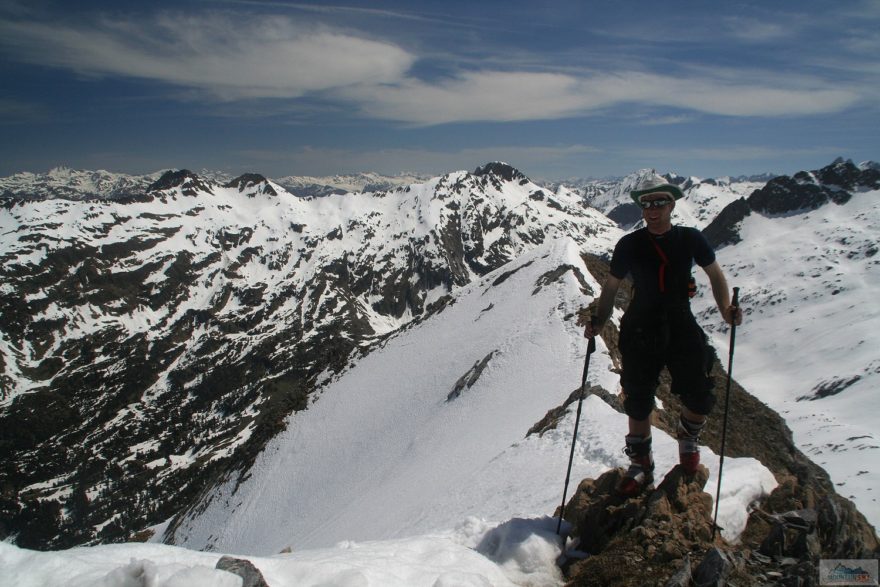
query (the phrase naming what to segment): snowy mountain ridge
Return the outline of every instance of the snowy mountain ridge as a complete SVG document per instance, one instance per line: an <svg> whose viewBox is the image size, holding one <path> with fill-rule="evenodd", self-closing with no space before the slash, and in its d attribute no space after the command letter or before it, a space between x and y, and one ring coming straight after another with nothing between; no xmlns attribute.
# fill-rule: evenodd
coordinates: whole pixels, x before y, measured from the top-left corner
<svg viewBox="0 0 880 587"><path fill-rule="evenodd" d="M65 167L56 167L45 173L22 172L6 177L0 178L0 198L46 199L63 198L69 199L100 198L123 198L132 194L141 193L161 176L162 171L140 176L109 172L103 170L91 171L75 170Z"/></svg>
<svg viewBox="0 0 880 587"><path fill-rule="evenodd" d="M101 170L93 171L58 167L44 173L20 172L0 179L0 197L26 199L114 199L147 191L166 171L159 171L143 175L135 175ZM331 176L282 176L269 179L290 193L301 197L320 196L335 194L387 191L399 187L430 181L431 175L407 173L389 175L367 172L354 174L339 174ZM616 205L629 203L627 186L636 182L648 169L622 178L598 179L571 179L564 181L535 181L536 185L552 192L562 189L576 191L590 204L607 215ZM697 178L678 178L677 182L690 182L695 184L705 181L718 185L747 184L735 190L737 194L745 194L751 185L762 185L775 176L767 173L763 176L701 180ZM203 182L225 186L237 178L227 172L204 169L194 172Z"/></svg>
<svg viewBox="0 0 880 587"><path fill-rule="evenodd" d="M291 193L300 196L319 196L336 194L383 191L418 183L423 183L431 179L429 175L409 174L402 174L390 176L370 172L368 173L348 174L318 177L308 176L285 176L273 179L275 182L282 186Z"/></svg>
<svg viewBox="0 0 880 587"><path fill-rule="evenodd" d="M151 520L169 518L174 502L193 498L226 469L247 469L266 441L276 435L290 411L305 409L318 382L344 367L385 334L447 302L447 294L547 241L570 237L586 250L605 250L619 230L577 197L555 198L524 178L511 181L490 173L457 172L393 191L302 199L258 175L220 187L188 172L167 172L144 194L124 200L11 200L2 209L3 258L0 404L4 410L2 440L13 456L4 477L12 481L13 492L4 505L19 531L19 544L46 544L45 524L69 527L47 542L52 545L117 539Z"/></svg>

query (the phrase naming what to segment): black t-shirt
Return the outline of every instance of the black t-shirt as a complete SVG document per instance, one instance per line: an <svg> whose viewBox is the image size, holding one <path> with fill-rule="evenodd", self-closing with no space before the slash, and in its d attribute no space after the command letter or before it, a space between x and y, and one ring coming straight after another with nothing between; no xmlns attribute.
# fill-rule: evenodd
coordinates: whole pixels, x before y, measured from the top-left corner
<svg viewBox="0 0 880 587"><path fill-rule="evenodd" d="M674 226L671 230L660 236L652 235L644 228L624 236L617 243L611 260L610 273L618 279L624 279L628 274L632 275L635 292L628 311L652 311L665 307L689 305L688 286L694 261L704 268L715 261L714 251L700 231L691 227Z"/></svg>

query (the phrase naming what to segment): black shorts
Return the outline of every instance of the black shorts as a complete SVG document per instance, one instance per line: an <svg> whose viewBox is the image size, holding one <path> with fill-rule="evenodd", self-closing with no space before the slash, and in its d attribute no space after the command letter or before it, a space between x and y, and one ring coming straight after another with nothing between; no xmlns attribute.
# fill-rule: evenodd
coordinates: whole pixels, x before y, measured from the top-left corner
<svg viewBox="0 0 880 587"><path fill-rule="evenodd" d="M643 420L649 416L654 406L654 396L659 380L659 373L665 365L672 378L671 392L679 396L683 404L696 414L707 415L715 404L715 397L712 391L715 384L709 374L716 355L689 309L668 313L658 312L648 315L624 315L621 324L619 347L622 357L622 367L621 384L625 393L624 408L627 414L634 419Z"/></svg>

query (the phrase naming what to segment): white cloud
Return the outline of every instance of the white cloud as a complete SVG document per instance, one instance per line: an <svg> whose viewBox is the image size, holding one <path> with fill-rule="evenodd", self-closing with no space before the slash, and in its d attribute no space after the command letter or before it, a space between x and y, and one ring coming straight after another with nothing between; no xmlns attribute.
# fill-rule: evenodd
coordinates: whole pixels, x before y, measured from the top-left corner
<svg viewBox="0 0 880 587"><path fill-rule="evenodd" d="M228 15L194 17L165 15L145 23L117 20L103 20L90 27L69 26L64 24L32 22L0 22L0 42L25 61L70 69L87 75L132 77L153 80L199 90L224 99L281 97L294 98L312 92L354 84L386 83L399 80L413 63L414 57L398 46L324 28L305 30L284 17L235 19Z"/></svg>
<svg viewBox="0 0 880 587"><path fill-rule="evenodd" d="M668 116L654 116L645 118L636 122L643 126L660 126L677 125L685 123L690 123L696 121L697 117L690 115L672 115Z"/></svg>
<svg viewBox="0 0 880 587"><path fill-rule="evenodd" d="M542 120L587 115L599 110L627 103L678 108L683 110L730 116L775 116L819 114L838 111L856 103L860 98L858 92L845 88L826 88L818 81L811 83L777 76L761 82L733 80L702 75L688 78L641 72L628 72L581 77L566 74L490 71L465 73L457 77L432 83L409 79L398 84L350 86L342 94L358 104L366 116L421 125L474 121L507 121Z"/></svg>
<svg viewBox="0 0 880 587"><path fill-rule="evenodd" d="M764 43L788 39L795 35L797 18L790 16L784 24L761 19L740 16L736 17L729 16L724 18L723 24L729 35L739 40L752 43Z"/></svg>
<svg viewBox="0 0 880 587"><path fill-rule="evenodd" d="M486 72L466 72L457 77L431 82L409 79L399 84L352 86L340 94L359 104L365 114L371 117L421 124L439 124L453 122L484 121L511 121L556 118L576 114L584 110L584 101L577 91L579 81L571 76L549 73L484 71Z"/></svg>
<svg viewBox="0 0 880 587"><path fill-rule="evenodd" d="M644 99L650 104L649 93L654 103L707 113L731 116L767 116L812 115L841 111L861 100L858 93L845 87L833 88L818 80L806 83L801 79L788 79L783 75L760 81L740 81L707 77L678 79L654 74L637 74L629 81L646 93Z"/></svg>

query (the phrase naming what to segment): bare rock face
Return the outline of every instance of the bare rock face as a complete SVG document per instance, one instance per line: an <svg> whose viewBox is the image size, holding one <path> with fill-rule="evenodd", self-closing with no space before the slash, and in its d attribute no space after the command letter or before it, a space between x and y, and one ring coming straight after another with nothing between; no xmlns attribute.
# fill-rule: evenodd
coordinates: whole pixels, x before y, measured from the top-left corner
<svg viewBox="0 0 880 587"><path fill-rule="evenodd" d="M571 567L570 577L574 585L642 585L662 577L662 585L690 561L690 557L701 558L712 539L712 497L703 491L709 471L702 465L696 474L688 475L677 465L655 489L648 488L640 497L625 499L615 493L624 471L616 468L595 479L584 479L566 507L566 519L573 524L573 534L579 538L578 548L593 555Z"/></svg>
<svg viewBox="0 0 880 587"><path fill-rule="evenodd" d="M880 184L880 171L872 166L858 167L851 161L839 159L827 167L809 172L802 171L792 176L780 176L770 179L765 186L755 191L747 198L740 199L729 204L703 231L712 246L716 249L729 244L735 244L741 240L739 232L742 220L753 212L769 217L787 216L809 212L831 203L842 205L848 202L856 191L877 189Z"/></svg>

